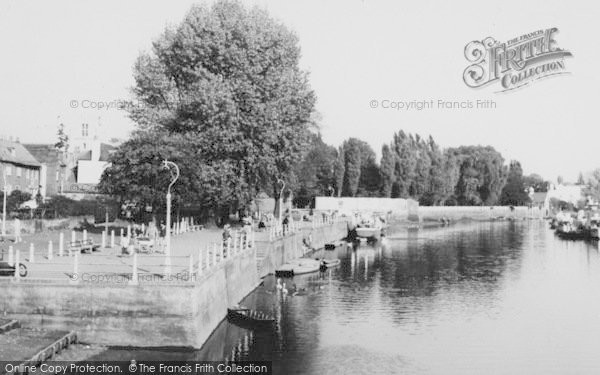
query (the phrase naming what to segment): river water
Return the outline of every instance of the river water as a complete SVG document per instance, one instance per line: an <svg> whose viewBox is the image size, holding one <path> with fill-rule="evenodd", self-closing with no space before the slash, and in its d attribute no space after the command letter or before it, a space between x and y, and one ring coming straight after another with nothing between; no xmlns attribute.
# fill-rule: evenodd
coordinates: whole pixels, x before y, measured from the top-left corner
<svg viewBox="0 0 600 375"><path fill-rule="evenodd" d="M285 279L288 295L276 289L274 277L267 277L263 285L245 299L244 305L276 315L277 323L273 329L249 331L223 321L200 351L195 351L109 350L104 357L114 359L161 359L218 360L224 359L272 361L275 374L600 374L600 260L597 243L567 241L557 238L543 221L467 224L413 231L397 230L381 243L316 252L312 257L340 258L341 265L324 273Z"/></svg>

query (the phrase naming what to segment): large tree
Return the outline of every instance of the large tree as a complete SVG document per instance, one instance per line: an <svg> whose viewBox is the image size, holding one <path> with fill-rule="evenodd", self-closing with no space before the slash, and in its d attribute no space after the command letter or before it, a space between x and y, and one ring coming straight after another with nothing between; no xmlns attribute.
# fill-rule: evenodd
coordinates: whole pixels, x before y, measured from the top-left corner
<svg viewBox="0 0 600 375"><path fill-rule="evenodd" d="M193 173L192 185L185 185L186 199L193 199L201 192L204 199L217 202L225 192L211 190L216 194L208 198L204 185L214 180L209 173L200 171L216 169L224 183L239 182L225 201L245 205L261 188L270 190L277 201L280 190L278 179L287 177L302 156L308 140L315 97L308 83L307 73L299 68L300 51L297 36L258 7L247 9L236 1L218 1L210 7L195 5L177 28L169 29L154 43L152 52L141 54L134 67L135 84L133 91L136 105L131 107L131 118L152 138L152 134L180 135L193 143L194 160L181 175ZM114 158L115 167L111 172L117 179L125 161ZM145 159L141 168L153 169ZM141 189L146 181L140 179L137 184ZM160 153L165 157L174 158L172 154ZM158 194L162 187L151 194Z"/></svg>
<svg viewBox="0 0 600 375"><path fill-rule="evenodd" d="M528 186L526 186L523 176L522 167L518 161L514 160L510 162L507 180L506 184L503 189L501 194L500 203L502 205L506 205L521 206L530 203L530 199L527 190Z"/></svg>

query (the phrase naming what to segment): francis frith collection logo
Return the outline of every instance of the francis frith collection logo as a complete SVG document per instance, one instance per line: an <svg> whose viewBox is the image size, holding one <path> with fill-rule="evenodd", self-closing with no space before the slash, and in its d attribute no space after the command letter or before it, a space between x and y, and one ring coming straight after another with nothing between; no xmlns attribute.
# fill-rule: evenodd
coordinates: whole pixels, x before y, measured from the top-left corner
<svg viewBox="0 0 600 375"><path fill-rule="evenodd" d="M478 88L497 82L501 87L500 92L512 90L529 84L540 79L569 73L565 65L565 58L572 56L571 52L559 47L555 37L558 32L556 27L543 30L539 30L514 38L502 43L491 37L486 38L480 41L473 41L467 44L464 51L465 57L471 64L464 70L463 79L466 85L473 88Z"/></svg>

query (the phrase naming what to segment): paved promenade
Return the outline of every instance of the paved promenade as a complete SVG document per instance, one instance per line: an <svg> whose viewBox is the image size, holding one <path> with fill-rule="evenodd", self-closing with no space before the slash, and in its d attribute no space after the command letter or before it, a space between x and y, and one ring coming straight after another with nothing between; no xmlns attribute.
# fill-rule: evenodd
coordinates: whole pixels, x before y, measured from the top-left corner
<svg viewBox="0 0 600 375"><path fill-rule="evenodd" d="M79 277L79 281L91 281L104 280L108 282L126 282L133 272L134 256L122 254L120 243L120 232L115 233L115 247L110 248L110 235L106 238L107 246L91 254L78 254L76 263L75 256L68 256L66 249L72 237L71 231L63 231L64 241L64 248L63 256L59 256L59 239L60 231L50 231L42 233L23 235L21 243L14 243L11 237L0 243L1 254L0 258L4 261L8 261L8 249L11 245L14 251L19 250L19 262L27 266L28 274L24 280L43 279L69 282ZM220 244L222 240L222 229L216 228L210 228L171 236L171 247L170 268L175 280L182 278L189 272L191 260L193 269L198 269L198 257L202 257L201 267L205 268L208 260L207 251L213 248L213 244ZM142 277L147 276L145 280L160 281L168 268L166 255L158 251L149 254L145 253L138 254L137 259L138 272ZM87 238L92 240L96 244L101 244L102 235L95 233L87 233ZM269 236L269 229L255 233L255 240L266 240ZM77 241L82 239L83 233L79 230L75 233ZM52 256L49 258L49 241L52 241ZM32 243L34 249L32 260L30 250ZM0 277L0 279L7 279L10 277ZM309 222L303 225L311 226ZM238 227L234 232L240 231Z"/></svg>

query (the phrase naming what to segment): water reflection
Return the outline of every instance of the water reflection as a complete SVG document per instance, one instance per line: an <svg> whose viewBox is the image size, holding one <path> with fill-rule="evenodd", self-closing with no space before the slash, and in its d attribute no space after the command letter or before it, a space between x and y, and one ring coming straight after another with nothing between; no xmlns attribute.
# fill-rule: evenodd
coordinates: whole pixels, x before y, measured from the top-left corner
<svg viewBox="0 0 600 375"><path fill-rule="evenodd" d="M595 346L600 333L600 263L597 244L556 239L543 222L505 222L458 225L417 231L400 231L376 246L362 244L355 248L339 248L334 252L321 251L313 257L341 258L341 265L326 272L285 279L291 293L285 294L276 289L274 277L267 277L263 285L242 302L255 309L273 314L277 320L276 328L266 331L248 331L223 322L200 351L176 354L188 359L216 360L229 359L273 360L275 374L288 374L457 373L595 373L600 369Z"/></svg>

